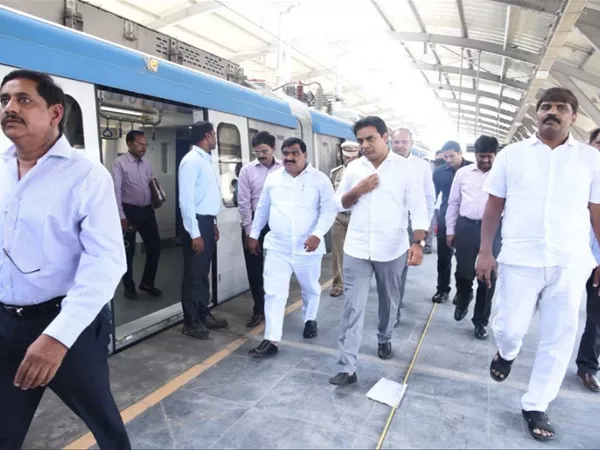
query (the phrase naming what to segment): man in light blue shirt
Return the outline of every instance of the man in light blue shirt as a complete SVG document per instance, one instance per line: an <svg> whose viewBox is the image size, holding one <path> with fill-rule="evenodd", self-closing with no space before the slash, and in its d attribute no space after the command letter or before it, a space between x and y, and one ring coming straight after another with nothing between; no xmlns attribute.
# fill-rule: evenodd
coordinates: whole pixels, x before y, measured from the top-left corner
<svg viewBox="0 0 600 450"><path fill-rule="evenodd" d="M217 175L213 166L211 153L217 146L215 131L212 123L204 121L196 124L190 130L191 149L180 162L178 179L179 189L179 201L184 229L182 240L184 263L184 272L182 284L182 304L184 316L183 334L200 339L210 338L210 330L226 328L229 324L223 319L217 319L211 314L208 306L210 297L209 271L219 235L216 219L221 207L221 197Z"/></svg>
<svg viewBox="0 0 600 450"><path fill-rule="evenodd" d="M577 374L586 388L593 392L600 392L600 383L596 376L600 368L599 360L600 350L600 301L599 286L594 286L594 278L598 269L597 267L592 273L586 284L587 302L586 308L587 316L584 333L582 334L576 362L578 369ZM590 245L596 262L600 267L600 246L592 229L590 237ZM590 134L589 144L600 150L600 127Z"/></svg>
<svg viewBox="0 0 600 450"><path fill-rule="evenodd" d="M130 449L130 443L122 420L110 390L107 351L111 326L108 305L126 268L119 215L111 176L105 168L71 147L63 133L65 94L47 74L18 70L10 73L3 79L0 90L0 122L4 133L14 144L0 158L0 310L0 448L21 448L33 416L47 385L91 428L100 448Z"/></svg>
<svg viewBox="0 0 600 450"><path fill-rule="evenodd" d="M321 293L319 279L321 271L321 263L325 248L323 238L333 224L337 211L333 200L334 192L329 178L309 164L306 157L306 145L301 139L293 137L284 141L282 148L284 167L267 175L255 213L247 246L249 251L256 256L261 251L258 239L265 225L269 223L270 231L265 235L264 246L267 251L264 269L265 313L265 338L258 347L250 351L252 356L265 357L277 354L279 341L281 340L285 307L289 296L290 275L295 274L301 289L303 302L304 338L312 338L318 335L316 319Z"/></svg>

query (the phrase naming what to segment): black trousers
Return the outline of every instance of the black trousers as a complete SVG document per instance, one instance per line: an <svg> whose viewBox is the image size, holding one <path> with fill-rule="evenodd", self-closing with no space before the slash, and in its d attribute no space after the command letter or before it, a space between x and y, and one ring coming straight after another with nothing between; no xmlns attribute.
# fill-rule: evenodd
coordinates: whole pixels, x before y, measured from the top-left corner
<svg viewBox="0 0 600 450"><path fill-rule="evenodd" d="M456 223L454 244L457 264L455 275L459 307L467 309L473 297L473 282L476 276L475 265L481 242L481 221L475 221L459 216ZM493 295L495 291L496 279L495 274L492 279L492 285L489 289L484 281L478 281L475 305L472 321L475 326L480 325L487 326L491 312ZM493 256L497 257L501 248L501 226L499 226L493 244Z"/></svg>
<svg viewBox="0 0 600 450"><path fill-rule="evenodd" d="M446 232L445 211L440 211L438 218L437 245L437 270L438 274L437 283L437 292L444 293L449 293L451 289L450 285L451 277L452 259L454 252L454 250L448 247L446 241Z"/></svg>
<svg viewBox="0 0 600 450"><path fill-rule="evenodd" d="M67 353L58 371L48 386L67 406L83 420L93 434L101 449L131 449L130 442L118 409L111 393L109 382L109 370L107 362L110 326L108 306L106 307L90 325L85 329ZM41 387L31 390L22 390L13 385L14 378L27 349L42 333L58 313L50 313L42 316L27 318L15 317L0 307L0 450L20 449L22 445L45 388Z"/></svg>
<svg viewBox="0 0 600 450"><path fill-rule="evenodd" d="M212 261L213 255L216 249L216 244L214 231L215 221L215 216L200 215L196 215L201 236L204 242L204 249L202 253L198 254L194 253L191 247L191 236L184 230L182 234L182 242L184 262L184 269L181 298L185 325L191 325L196 322L204 320L210 312L209 308L210 296L210 286L209 273Z"/></svg>
<svg viewBox="0 0 600 450"><path fill-rule="evenodd" d="M600 352L600 296L598 293L598 287L593 287L594 271L588 280L586 285L587 297L587 315L585 329L581 339L576 362L579 370L594 375L600 370L599 360Z"/></svg>
<svg viewBox="0 0 600 450"><path fill-rule="evenodd" d="M244 254L247 274L250 288L254 301L253 314L264 314L264 298L265 294L264 289L264 282L263 278L264 266L263 251L258 255L254 255L248 251L245 245L246 235L244 228L242 226L242 244L244 247ZM259 242L262 250L263 248L264 238L270 230L268 224L263 229L259 237Z"/></svg>
<svg viewBox="0 0 600 450"><path fill-rule="evenodd" d="M133 262L135 247L136 233L139 232L142 238L146 251L146 258L144 270L140 284L145 286L154 287L155 281L160 255L161 246L157 223L154 210L151 205L144 207L123 204L123 211L130 225L136 226L136 231L125 233L127 265L127 271L123 278L124 287L128 290L135 291L135 285L133 279Z"/></svg>

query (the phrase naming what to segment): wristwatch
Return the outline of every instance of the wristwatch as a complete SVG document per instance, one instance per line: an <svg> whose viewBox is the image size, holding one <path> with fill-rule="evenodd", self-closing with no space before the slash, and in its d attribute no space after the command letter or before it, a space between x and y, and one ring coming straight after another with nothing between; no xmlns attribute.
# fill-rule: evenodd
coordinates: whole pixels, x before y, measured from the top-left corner
<svg viewBox="0 0 600 450"><path fill-rule="evenodd" d="M422 247L426 246L425 245L425 241L423 240L413 240L412 244L414 245L415 244L420 245Z"/></svg>

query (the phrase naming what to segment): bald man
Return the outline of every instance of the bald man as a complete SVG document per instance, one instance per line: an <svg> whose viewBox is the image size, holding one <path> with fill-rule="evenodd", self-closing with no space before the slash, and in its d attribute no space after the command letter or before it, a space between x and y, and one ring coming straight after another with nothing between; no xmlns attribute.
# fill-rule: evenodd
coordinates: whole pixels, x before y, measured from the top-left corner
<svg viewBox="0 0 600 450"><path fill-rule="evenodd" d="M337 214L335 221L331 230L333 266L334 280L333 279L332 289L330 293L331 297L338 297L343 291L342 267L343 253L343 248L350 218L350 211L346 212L341 212ZM342 145L343 164L331 170L331 178L336 191L341 181L345 167L359 156L359 147L358 143L350 141L345 141Z"/></svg>

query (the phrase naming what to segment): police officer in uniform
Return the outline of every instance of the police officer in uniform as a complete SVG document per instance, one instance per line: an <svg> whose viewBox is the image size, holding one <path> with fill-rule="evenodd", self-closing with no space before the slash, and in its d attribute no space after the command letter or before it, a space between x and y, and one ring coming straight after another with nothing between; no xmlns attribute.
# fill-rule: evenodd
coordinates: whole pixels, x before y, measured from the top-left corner
<svg viewBox="0 0 600 450"><path fill-rule="evenodd" d="M343 246L350 218L350 211L337 213L337 215L331 231L333 265L333 272L334 276L331 293L331 297L338 297L343 291L342 265L343 255ZM331 170L331 178L336 191L342 179L345 167L352 161L358 157L359 147L358 143L350 141L346 141L341 145L343 156L343 164Z"/></svg>

